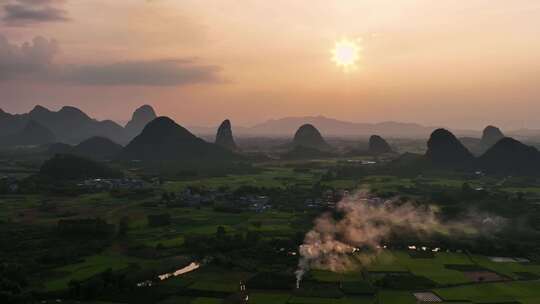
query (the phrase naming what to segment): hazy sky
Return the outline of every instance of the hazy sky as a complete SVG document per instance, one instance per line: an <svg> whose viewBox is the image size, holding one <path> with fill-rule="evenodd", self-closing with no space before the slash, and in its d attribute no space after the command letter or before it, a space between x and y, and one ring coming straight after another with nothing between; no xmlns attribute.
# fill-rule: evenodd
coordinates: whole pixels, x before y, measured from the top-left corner
<svg viewBox="0 0 540 304"><path fill-rule="evenodd" d="M225 118L231 118L234 124L247 125L268 119L288 116L321 115L352 121L372 122L392 120L465 128L479 128L491 122L505 128L540 127L540 0L349 0L337 1L315 0L237 0L221 1L197 0L0 0L0 108L10 112L26 112L38 103L55 110L64 105L76 105L95 117L127 120L134 108L145 103L154 105L159 114L168 115L185 125L213 125ZM331 51L337 41L344 38L358 41L363 50L356 69L345 72L331 61Z"/></svg>

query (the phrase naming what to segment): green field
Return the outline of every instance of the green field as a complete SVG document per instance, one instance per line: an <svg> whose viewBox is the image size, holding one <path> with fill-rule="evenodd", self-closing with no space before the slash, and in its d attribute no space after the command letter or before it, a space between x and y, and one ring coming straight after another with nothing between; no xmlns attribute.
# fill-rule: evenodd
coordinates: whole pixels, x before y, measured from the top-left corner
<svg viewBox="0 0 540 304"><path fill-rule="evenodd" d="M126 257L121 255L114 255L97 255L85 258L83 262L69 265L55 269L51 278L45 281L44 286L47 290L59 290L67 288L70 281L75 280L84 280L109 269L115 271L127 268L131 264L137 264L141 266L148 266L155 265L157 261L144 260ZM55 276L60 277L55 279Z"/></svg>
<svg viewBox="0 0 540 304"><path fill-rule="evenodd" d="M336 159L317 163L317 168L301 171L295 170L293 162L281 167L276 164L262 168L258 174L234 175L187 180L169 180L146 196L119 196L109 192L87 193L75 196L61 195L6 195L0 197L0 223L8 224L24 246L61 241L55 229L60 219L100 218L118 229L121 219L128 218L128 234L103 240L106 246L98 249L87 249L90 253L77 255L75 259L55 260L56 256L39 253L41 258L53 260L30 279L30 284L36 291L54 294L68 292L72 281L85 282L102 276L108 269L117 274L135 269L134 274L154 278L161 273L173 271L192 261L204 261L203 266L196 271L155 284L152 288L167 295L160 303L216 304L238 291L240 282L246 282L264 272L276 272L292 280L298 261L295 239L300 241L313 224L313 219L326 209L302 208L305 198L301 196L293 206L294 195L280 195L279 207L258 212L248 209L232 212L219 211L213 203L194 206L168 204L161 199L164 193L177 193L190 186L211 189L227 188L233 191L243 186L250 186L296 192L304 190L310 195L315 183L334 190L355 189L361 185L380 192L388 192L390 197L401 191L414 190L412 196L424 197L430 204L439 203L429 196L437 193L436 199L460 197L464 181L474 187L488 185L498 195L508 198L513 205L503 203L495 207L513 209L521 208L534 215L535 209L534 201L516 202L516 192L538 193L540 188L529 185L523 187L498 185L499 179L464 177L458 174L439 176L393 176L386 173L367 175L360 174L321 181L321 176L334 166L342 166ZM314 268L305 275L306 284L311 286L295 290L291 286L285 287L248 290L251 304L399 304L416 303L413 293L416 289L398 288L381 285L384 278L403 275L407 279L432 282L429 289L449 303L500 303L518 301L522 304L540 303L540 263L496 263L484 255L442 251L429 256L415 255L409 251L383 249L377 254L356 254L349 256L355 266L343 274ZM226 242L233 242L252 233L257 233L259 245L250 251L233 247L230 252L197 252L188 246L193 238L199 237L205 242L214 242L220 229L227 237ZM508 278L509 282L489 283L473 283L460 269L486 269ZM150 226L147 215L170 214L170 225ZM441 209L467 206L470 202L464 203L456 199L451 204L436 206ZM485 204L492 208L490 200ZM243 257L247 251L251 256Z"/></svg>
<svg viewBox="0 0 540 304"><path fill-rule="evenodd" d="M499 303L517 301L524 304L531 304L540 303L540 281L533 281L529 282L518 282L496 283L491 283L463 286L451 288L439 289L433 290L445 300L450 301L468 300L477 303Z"/></svg>
<svg viewBox="0 0 540 304"><path fill-rule="evenodd" d="M476 255L472 257L477 264L486 268L494 270L496 272L511 278L516 279L519 277L516 273L532 273L540 276L540 265L536 264L527 263L507 262L495 262L491 261L488 257Z"/></svg>
<svg viewBox="0 0 540 304"><path fill-rule="evenodd" d="M222 177L216 177L183 181L174 181L166 182L164 186L164 190L171 192L179 191L184 189L189 186L201 187L209 189L216 189L220 187L227 187L231 189L235 189L241 186L249 185L259 187L265 187L269 188L274 187L286 187L287 185L298 184L311 185L320 174L319 170L312 173L299 173L287 168L272 167L264 169L261 173L249 175L230 175Z"/></svg>
<svg viewBox="0 0 540 304"><path fill-rule="evenodd" d="M286 304L290 298L291 296L289 293L285 292L272 292L274 293L266 292L252 292L254 293L250 293L250 303L259 304Z"/></svg>

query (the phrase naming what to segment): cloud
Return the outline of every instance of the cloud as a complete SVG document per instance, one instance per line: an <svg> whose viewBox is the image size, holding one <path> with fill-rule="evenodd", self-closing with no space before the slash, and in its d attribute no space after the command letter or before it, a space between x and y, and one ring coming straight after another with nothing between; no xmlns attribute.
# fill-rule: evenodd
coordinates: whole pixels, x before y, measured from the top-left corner
<svg viewBox="0 0 540 304"><path fill-rule="evenodd" d="M0 80L9 80L45 72L51 67L53 58L59 50L58 43L54 40L48 40L42 37L36 37L31 42L27 42L20 45L11 44L4 36L0 35Z"/></svg>
<svg viewBox="0 0 540 304"><path fill-rule="evenodd" d="M187 59L167 59L169 60L135 61L123 62L104 65L89 65L72 67L68 67L63 75L67 81L78 84L89 85L134 85L157 86L170 86L191 84L198 83L212 83L219 82L219 78L217 75L220 70L219 66L203 65L198 64L195 60Z"/></svg>
<svg viewBox="0 0 540 304"><path fill-rule="evenodd" d="M194 84L215 83L222 82L219 73L222 69L218 66L201 64L197 59L164 59L141 61L135 61L115 62L107 64L85 65L62 65L54 64L53 60L59 51L59 44L54 40L48 40L42 37L35 37L32 42L27 42L20 45L12 44L0 33L0 81L14 80L23 81L81 85L112 86L177 86Z"/></svg>
<svg viewBox="0 0 540 304"><path fill-rule="evenodd" d="M68 21L67 12L60 7L65 1L61 0L14 0L2 6L4 14L2 19L7 26L24 26L36 23L57 22Z"/></svg>

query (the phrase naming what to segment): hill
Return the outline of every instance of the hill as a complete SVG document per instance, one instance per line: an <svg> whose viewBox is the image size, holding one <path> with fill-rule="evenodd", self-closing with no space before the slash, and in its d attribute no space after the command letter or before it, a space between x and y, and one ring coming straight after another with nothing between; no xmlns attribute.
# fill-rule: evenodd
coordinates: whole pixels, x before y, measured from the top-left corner
<svg viewBox="0 0 540 304"><path fill-rule="evenodd" d="M237 134L265 136L286 136L292 133L300 126L304 124L309 124L316 125L319 130L327 136L367 137L373 134L377 134L381 136L388 137L427 138L432 130L436 128L432 126L424 126L419 124L413 123L395 122L391 121L376 123L370 123L352 122L335 119L323 116L306 116L302 117L288 117L277 119L273 119L250 127L244 128L239 127L235 128ZM479 136L481 132L470 130L455 130L455 132L463 136Z"/></svg>
<svg viewBox="0 0 540 304"><path fill-rule="evenodd" d="M380 136L376 135L372 135L369 139L369 146L368 150L369 154L376 155L384 154L388 153L392 153L393 151L392 149L385 139Z"/></svg>
<svg viewBox="0 0 540 304"><path fill-rule="evenodd" d="M212 143L208 143L192 134L188 130L177 124L171 119L167 117L158 117L147 125L140 134L131 141L121 152L119 158L123 160L138 160L150 162L157 161L177 161L182 162L198 160L221 161L238 159L236 155L226 149Z"/></svg>
<svg viewBox="0 0 540 304"><path fill-rule="evenodd" d="M444 129L436 129L431 135L427 143L428 148L426 152L425 156L432 164L440 166L466 166L472 163L474 159L474 157L468 149L450 132Z"/></svg>
<svg viewBox="0 0 540 304"><path fill-rule="evenodd" d="M3 112L0 116L0 136L4 136L18 134L31 121L36 122L51 131L56 137L56 141L67 143L78 143L92 136L104 136L120 142L125 140L126 136L124 130L121 126L110 120L100 121L91 118L79 109L74 107L66 106L57 111L52 111L44 107L38 105L28 113L14 115Z"/></svg>
<svg viewBox="0 0 540 304"><path fill-rule="evenodd" d="M0 109L0 138L15 134L23 130L23 128L27 125L28 121L26 114L21 115L17 114L11 114L4 111Z"/></svg>
<svg viewBox="0 0 540 304"><path fill-rule="evenodd" d="M88 139L82 142L73 148L70 153L94 159L111 159L116 157L121 151L123 147L120 145L107 138L101 137L96 136Z"/></svg>
<svg viewBox="0 0 540 304"><path fill-rule="evenodd" d="M500 140L492 147L485 152L478 160L478 166L483 170L490 173L509 174L513 174L538 175L540 172L540 152L535 148L524 144L512 138L507 137Z"/></svg>
<svg viewBox="0 0 540 304"><path fill-rule="evenodd" d="M500 140L504 138L505 136L499 128L490 125L486 127L483 131L481 141L482 146L486 149L490 148Z"/></svg>
<svg viewBox="0 0 540 304"><path fill-rule="evenodd" d="M50 130L44 126L33 120L29 120L23 129L14 134L7 135L0 138L0 146L32 146L43 145L52 143L56 141L56 137L54 133Z"/></svg>
<svg viewBox="0 0 540 304"><path fill-rule="evenodd" d="M53 156L56 154L67 154L71 152L73 148L72 146L67 144L61 143L51 143L53 144L46 145L46 149L45 153L48 155Z"/></svg>
<svg viewBox="0 0 540 304"><path fill-rule="evenodd" d="M140 134L146 125L157 117L157 116L153 108L149 105L143 105L135 110L130 121L125 125L125 130L130 139L131 139Z"/></svg>
<svg viewBox="0 0 540 304"><path fill-rule="evenodd" d="M77 144L89 138L98 136L108 138L117 143L125 144L141 132L145 125L152 120L156 118L153 108L147 105L140 107L133 113L132 118L125 128L110 120L99 121L90 117L78 108L66 106L57 111L52 111L42 106L36 105L30 112L23 114L10 114L0 110L0 138L7 136L13 136L19 134L30 121L36 122L48 129L56 136L56 141L71 144Z"/></svg>
<svg viewBox="0 0 540 304"><path fill-rule="evenodd" d="M222 123L218 128L215 140L215 144L225 148L233 151L237 150L237 146L234 140L230 121L227 119L222 122Z"/></svg>
<svg viewBox="0 0 540 304"><path fill-rule="evenodd" d="M326 142L317 128L310 124L304 124L297 130L294 136L292 143L293 147L300 147L321 150L321 151L325 150L329 150L331 148L327 142Z"/></svg>
<svg viewBox="0 0 540 304"><path fill-rule="evenodd" d="M77 180L93 178L115 178L122 177L122 173L112 169L103 164L97 162L83 157L69 154L57 154L52 158L43 163L40 169L39 175L50 178L53 178L59 180Z"/></svg>
<svg viewBox="0 0 540 304"><path fill-rule="evenodd" d="M487 149L483 145L480 138L468 137L460 137L459 140L473 155L478 156L484 153Z"/></svg>
<svg viewBox="0 0 540 304"><path fill-rule="evenodd" d="M103 121L98 121L91 118L79 109L74 107L66 106L56 112L37 105L33 110L28 113L28 117L51 129L52 132L56 134L58 139L63 142L70 143L78 143L93 136L101 136L111 138L117 141L123 140L125 136L123 128L119 125L109 120Z"/></svg>

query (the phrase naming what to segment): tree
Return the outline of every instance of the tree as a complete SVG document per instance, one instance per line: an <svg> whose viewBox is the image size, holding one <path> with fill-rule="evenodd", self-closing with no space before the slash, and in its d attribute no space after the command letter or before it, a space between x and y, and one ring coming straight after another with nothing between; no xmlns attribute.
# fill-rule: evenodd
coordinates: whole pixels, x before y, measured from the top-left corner
<svg viewBox="0 0 540 304"><path fill-rule="evenodd" d="M256 244L260 239L260 233L257 231L248 231L246 235L246 241L248 246L251 246Z"/></svg>
<svg viewBox="0 0 540 304"><path fill-rule="evenodd" d="M171 224L171 218L170 214L166 213L162 214L152 215L147 216L148 221L148 225L151 227L166 226Z"/></svg>
<svg viewBox="0 0 540 304"><path fill-rule="evenodd" d="M226 235L226 231L224 227L223 226L219 226L218 228L217 226L216 234L216 238L219 239L223 239Z"/></svg>
<svg viewBox="0 0 540 304"><path fill-rule="evenodd" d="M121 238L122 237L126 236L129 229L129 219L127 216L123 216L125 217L122 217L118 225L118 234Z"/></svg>

